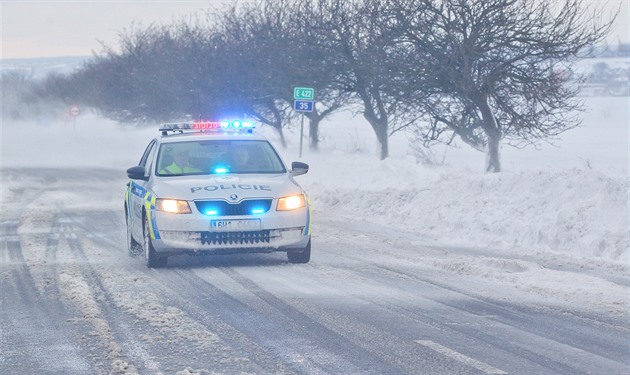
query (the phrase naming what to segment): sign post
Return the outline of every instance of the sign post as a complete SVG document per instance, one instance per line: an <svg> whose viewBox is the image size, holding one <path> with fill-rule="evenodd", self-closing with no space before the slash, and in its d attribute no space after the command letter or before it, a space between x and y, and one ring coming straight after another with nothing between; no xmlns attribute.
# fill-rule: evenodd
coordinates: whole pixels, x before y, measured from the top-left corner
<svg viewBox="0 0 630 375"><path fill-rule="evenodd" d="M294 87L294 110L300 112L312 112L314 108L314 89L306 87ZM304 118L304 114L302 114L301 122L300 137L300 142L299 157L302 158L303 132Z"/></svg>
<svg viewBox="0 0 630 375"><path fill-rule="evenodd" d="M76 130L76 119L80 114L80 108L77 104L73 104L68 110L68 114L72 117L73 121L73 129Z"/></svg>

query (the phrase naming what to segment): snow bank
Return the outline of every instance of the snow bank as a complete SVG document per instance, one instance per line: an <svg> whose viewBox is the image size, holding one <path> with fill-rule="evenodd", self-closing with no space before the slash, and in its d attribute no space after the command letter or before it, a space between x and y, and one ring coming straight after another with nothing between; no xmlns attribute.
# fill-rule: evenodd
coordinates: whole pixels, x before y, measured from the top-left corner
<svg viewBox="0 0 630 375"><path fill-rule="evenodd" d="M331 155L330 160L319 160L312 164L312 178L305 186L312 197L316 214L326 214L334 211L361 220L382 223L384 231L389 225L404 227L414 231L431 242L454 245L499 247L528 253L551 250L566 253L578 257L593 257L616 261L627 262L630 255L628 229L628 181L595 171L574 169L568 170L490 174L438 172L404 161L396 168L394 160L375 161L371 168L355 167ZM333 164L339 176L317 172Z"/></svg>

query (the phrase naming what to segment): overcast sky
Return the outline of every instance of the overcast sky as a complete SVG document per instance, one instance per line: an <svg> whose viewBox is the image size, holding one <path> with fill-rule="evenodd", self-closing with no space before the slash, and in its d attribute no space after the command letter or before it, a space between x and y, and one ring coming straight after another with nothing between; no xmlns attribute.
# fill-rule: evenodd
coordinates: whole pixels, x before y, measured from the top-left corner
<svg viewBox="0 0 630 375"><path fill-rule="evenodd" d="M115 46L120 32L135 22L145 25L155 22L168 23L174 19L193 14L202 14L210 8L210 4L217 5L231 2L231 0L129 1L66 0L0 0L1 36L1 59L16 58L69 56L89 56L100 47L99 40L110 46ZM630 42L629 21L629 0L603 0L610 12L621 4L622 9L616 23L615 29L609 40L614 41ZM585 0L590 3L597 0Z"/></svg>
<svg viewBox="0 0 630 375"><path fill-rule="evenodd" d="M212 5L219 6L232 1L224 0L130 1L110 0L106 1L90 0L7 0L0 0L2 28L1 43L2 58L48 57L59 56L90 56L93 51L100 51L100 40L113 47L117 44L119 33L133 24L149 25L154 22L161 23L169 23L173 20L193 14L203 15Z"/></svg>

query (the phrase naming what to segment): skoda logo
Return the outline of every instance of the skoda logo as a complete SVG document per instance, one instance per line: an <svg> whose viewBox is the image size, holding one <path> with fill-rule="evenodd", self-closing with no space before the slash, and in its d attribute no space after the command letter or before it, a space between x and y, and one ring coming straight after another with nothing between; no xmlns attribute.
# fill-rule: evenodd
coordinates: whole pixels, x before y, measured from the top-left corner
<svg viewBox="0 0 630 375"><path fill-rule="evenodd" d="M239 197L235 194L231 194L229 198L234 201L236 201L238 198Z"/></svg>

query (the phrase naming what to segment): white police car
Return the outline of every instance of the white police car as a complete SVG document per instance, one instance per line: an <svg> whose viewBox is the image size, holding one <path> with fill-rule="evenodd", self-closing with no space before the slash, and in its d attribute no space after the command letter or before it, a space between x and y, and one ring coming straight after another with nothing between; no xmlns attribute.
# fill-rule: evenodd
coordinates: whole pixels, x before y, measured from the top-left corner
<svg viewBox="0 0 630 375"><path fill-rule="evenodd" d="M268 140L253 133L253 123L242 121L222 121L164 124L160 127L161 136L150 142L137 165L126 170L130 180L125 199L128 250L131 257L143 253L148 267L165 267L169 255L185 253L192 254L285 251L290 263L308 263L311 255L311 214L309 198L293 177L308 173L308 164L293 161L290 171Z"/></svg>

